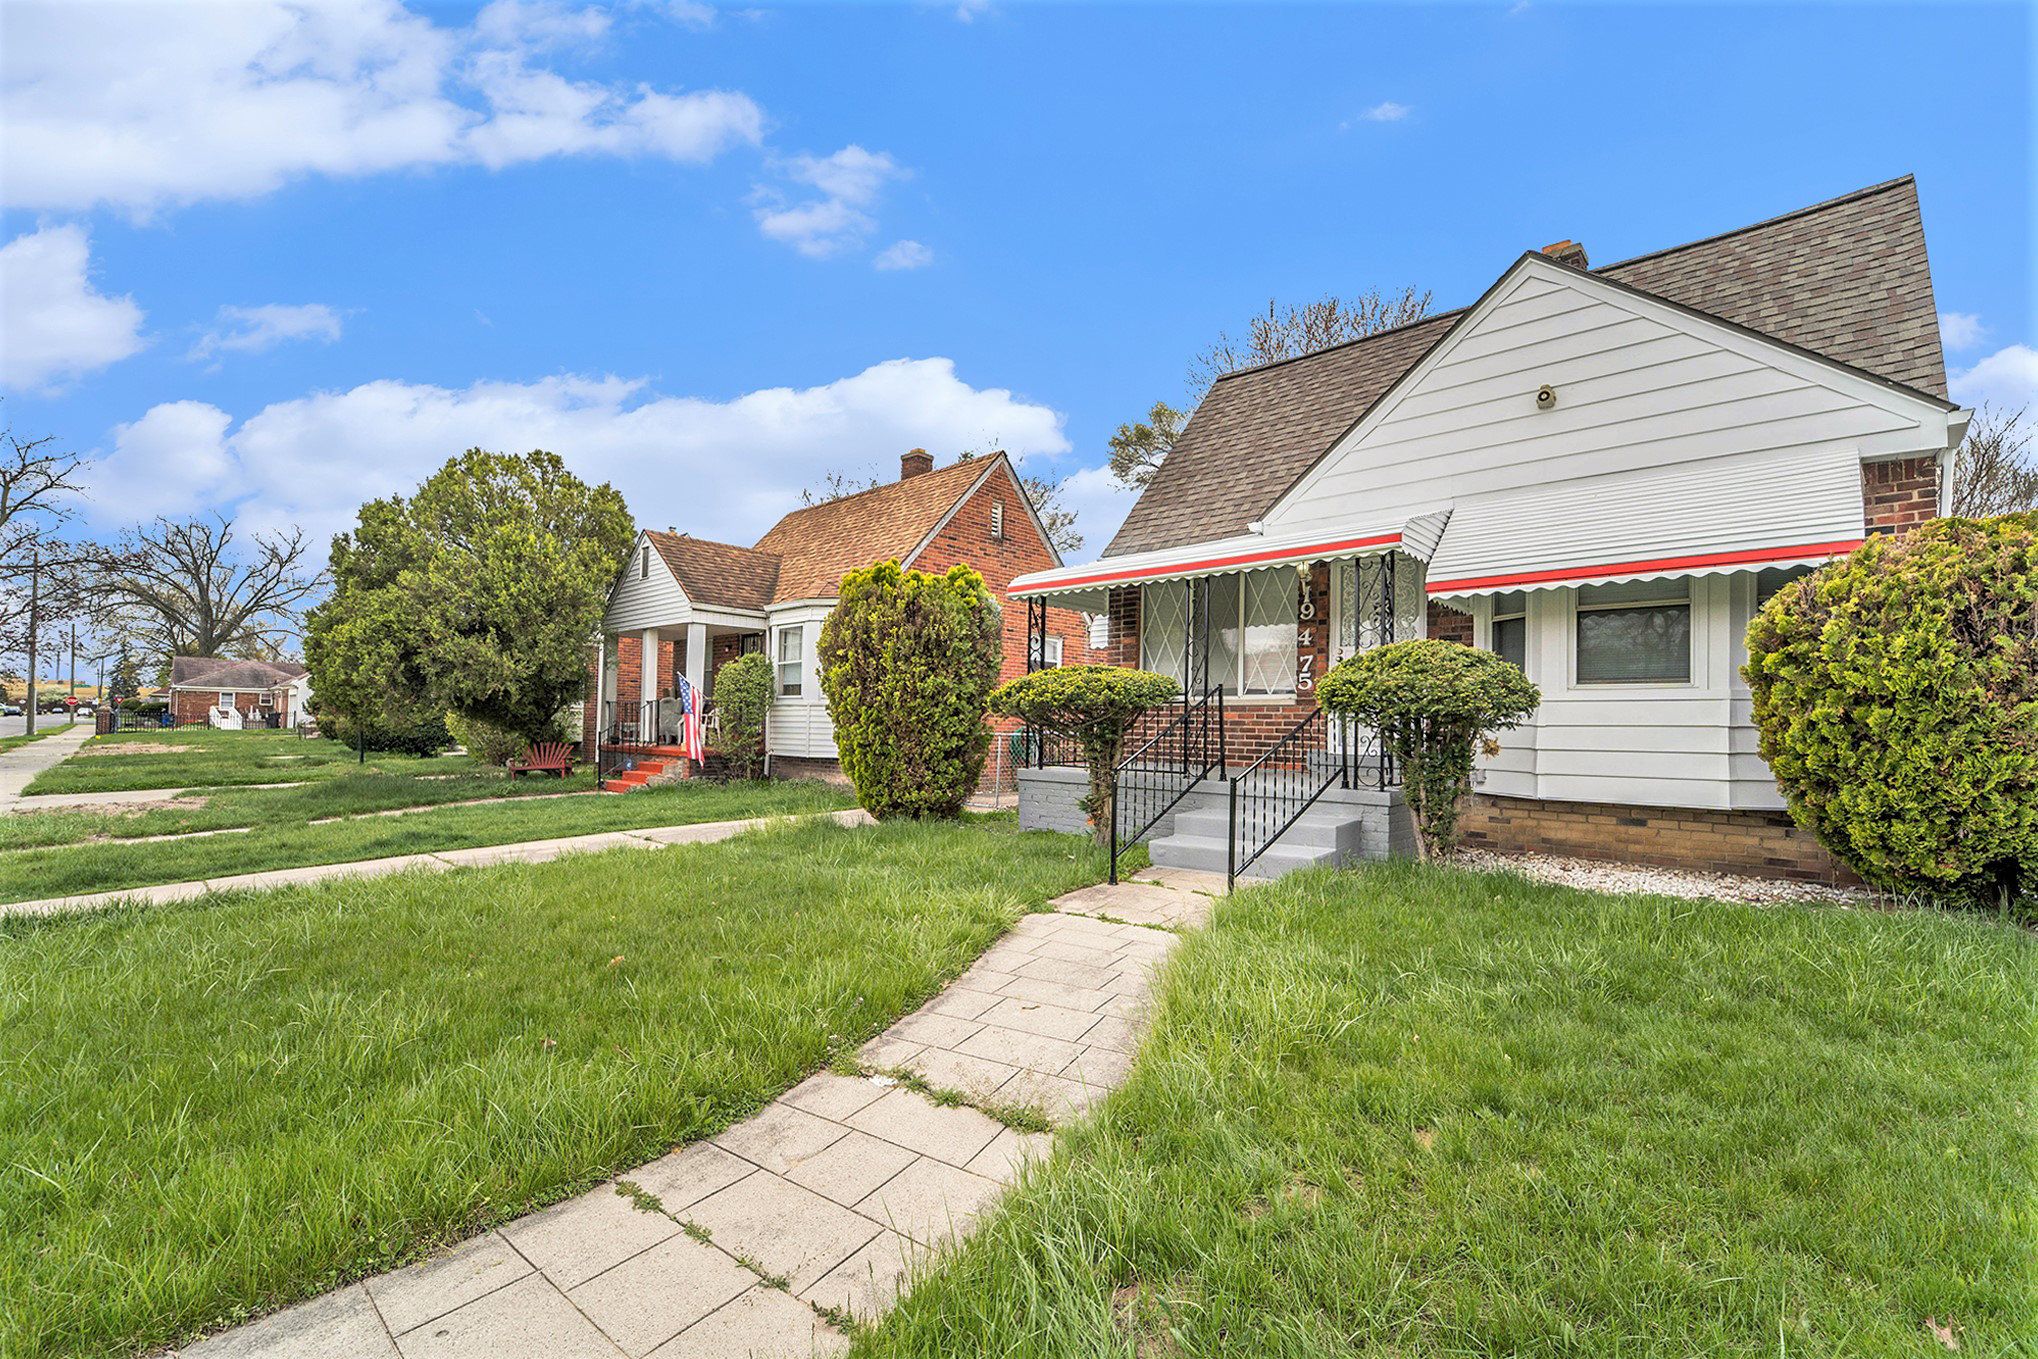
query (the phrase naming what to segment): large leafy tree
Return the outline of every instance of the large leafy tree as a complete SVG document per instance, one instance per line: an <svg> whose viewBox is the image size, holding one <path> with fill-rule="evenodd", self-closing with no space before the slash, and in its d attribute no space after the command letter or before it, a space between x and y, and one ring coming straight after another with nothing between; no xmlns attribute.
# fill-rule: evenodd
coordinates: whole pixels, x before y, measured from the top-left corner
<svg viewBox="0 0 2038 1359"><path fill-rule="evenodd" d="M398 705L425 702L532 740L543 739L557 715L585 686L588 649L610 589L627 556L636 531L620 494L607 484L590 486L547 451L512 456L474 449L450 461L408 498L395 497L363 505L355 532L335 537L332 554L333 595L313 613L306 651L316 693L343 711L373 702L377 694Z"/></svg>

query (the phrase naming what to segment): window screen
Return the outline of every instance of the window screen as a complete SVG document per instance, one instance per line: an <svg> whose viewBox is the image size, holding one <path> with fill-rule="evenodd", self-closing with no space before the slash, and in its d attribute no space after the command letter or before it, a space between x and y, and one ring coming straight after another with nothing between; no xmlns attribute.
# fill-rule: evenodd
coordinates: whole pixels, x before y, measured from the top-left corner
<svg viewBox="0 0 2038 1359"><path fill-rule="evenodd" d="M1176 679L1182 680L1187 620L1187 582L1175 581L1144 586L1142 590L1141 607L1141 668Z"/></svg>
<svg viewBox="0 0 2038 1359"><path fill-rule="evenodd" d="M1688 683L1690 678L1691 635L1688 584L1681 582L1635 582L1580 589L1576 617L1576 676L1579 683Z"/></svg>
<svg viewBox="0 0 2038 1359"><path fill-rule="evenodd" d="M1258 571L1245 576L1242 691L1253 696L1293 693L1296 673L1298 588L1295 574L1288 569Z"/></svg>

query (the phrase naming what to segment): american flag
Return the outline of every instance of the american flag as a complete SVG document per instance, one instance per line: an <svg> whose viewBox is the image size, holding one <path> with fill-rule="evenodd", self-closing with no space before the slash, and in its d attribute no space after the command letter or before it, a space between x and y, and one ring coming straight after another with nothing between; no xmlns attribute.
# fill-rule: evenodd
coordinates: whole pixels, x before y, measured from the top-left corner
<svg viewBox="0 0 2038 1359"><path fill-rule="evenodd" d="M705 751L701 718L694 688L683 675L677 678L677 696L682 712L682 736L688 757L697 764L704 761Z"/></svg>

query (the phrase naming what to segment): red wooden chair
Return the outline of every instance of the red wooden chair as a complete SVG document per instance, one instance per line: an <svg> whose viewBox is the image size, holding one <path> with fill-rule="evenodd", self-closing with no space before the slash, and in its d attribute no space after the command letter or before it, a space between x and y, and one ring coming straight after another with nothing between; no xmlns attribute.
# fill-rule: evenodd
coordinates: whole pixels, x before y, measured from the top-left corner
<svg viewBox="0 0 2038 1359"><path fill-rule="evenodd" d="M528 773L549 771L563 779L571 775L573 766L573 748L565 743L540 743L532 747L523 758L510 760L505 767L512 778Z"/></svg>

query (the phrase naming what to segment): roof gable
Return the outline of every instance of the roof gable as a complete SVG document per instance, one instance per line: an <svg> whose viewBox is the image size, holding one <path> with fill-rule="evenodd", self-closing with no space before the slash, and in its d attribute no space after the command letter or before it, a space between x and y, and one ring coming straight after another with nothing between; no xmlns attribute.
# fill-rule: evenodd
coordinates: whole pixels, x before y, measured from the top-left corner
<svg viewBox="0 0 2038 1359"><path fill-rule="evenodd" d="M781 564L772 595L773 602L836 598L843 574L887 559L908 562L937 528L1007 458L1000 452L988 458L967 460L788 513L758 541L755 551L776 556Z"/></svg>
<svg viewBox="0 0 2038 1359"><path fill-rule="evenodd" d="M254 660L219 657L176 656L171 659L171 687L244 691L270 689L287 684L306 673L304 666L294 663L272 663Z"/></svg>
<svg viewBox="0 0 2038 1359"><path fill-rule="evenodd" d="M779 575L780 559L772 553L688 535L646 530L645 537L692 604L752 611L763 609L770 601Z"/></svg>
<svg viewBox="0 0 2038 1359"><path fill-rule="evenodd" d="M1944 367L1914 181L1904 177L1739 230L1603 267L1593 273L1934 396L1945 396ZM1466 314L1468 309L1439 315L1311 355L1226 375L1213 385L1175 449L1128 516L1104 555L1150 550L1243 533Z"/></svg>
<svg viewBox="0 0 2038 1359"><path fill-rule="evenodd" d="M1267 533L1298 533L1365 515L1417 513L1502 489L1811 446L1838 451L1850 467L1862 452L1908 452L1945 446L1948 403L1633 288L1532 255L1523 256L1264 516ZM1550 384L1555 404L1542 408L1536 390Z"/></svg>

